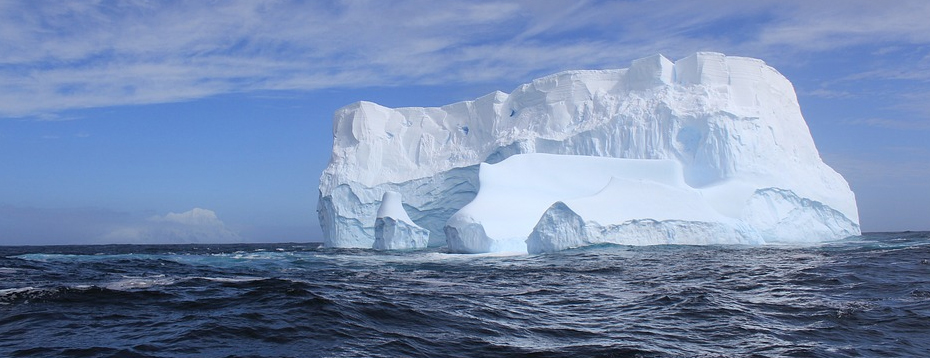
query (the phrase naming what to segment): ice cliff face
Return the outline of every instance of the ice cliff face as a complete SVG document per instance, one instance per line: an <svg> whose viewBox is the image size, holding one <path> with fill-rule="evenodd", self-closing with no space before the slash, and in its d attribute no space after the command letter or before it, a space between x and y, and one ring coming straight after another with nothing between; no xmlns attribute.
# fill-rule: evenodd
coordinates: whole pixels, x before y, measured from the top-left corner
<svg viewBox="0 0 930 358"><path fill-rule="evenodd" d="M783 76L760 60L709 53L698 53L673 63L660 55L634 61L628 69L565 72L537 79L507 94L498 91L475 100L434 108L387 108L363 101L340 109L334 116L334 143L331 161L321 177L319 213L326 247L372 247L376 214L384 191L402 192L412 221L430 231L430 245L441 245L450 237L449 248L456 251L507 250L521 247L513 238L479 240L487 218L473 211L455 214L479 196L479 163L497 163L517 154L534 153L672 161L680 167L680 190L694 190L707 199L702 205L714 205L714 215L758 226L752 234L734 224L717 227L722 221L693 221L714 224L705 232L733 232L731 237L763 242L825 240L858 233L858 215L854 197L844 179L821 161L800 110L792 85ZM544 204L536 217L519 226L525 227L524 241L534 234L539 247L571 248L585 242L556 244L540 240L555 231L571 229L584 202L573 207L569 196ZM637 221L601 223L584 217L585 240L623 236L625 231L677 233L686 220L640 217ZM557 228L536 227L541 219L556 222L555 218L565 218L573 224ZM606 182L578 197L593 196L608 186Z"/></svg>
<svg viewBox="0 0 930 358"><path fill-rule="evenodd" d="M375 239L372 248L382 250L397 250L420 249L427 247L429 232L415 224L405 211L402 205L402 194L392 191L388 191L383 194L381 203L377 213L375 224Z"/></svg>

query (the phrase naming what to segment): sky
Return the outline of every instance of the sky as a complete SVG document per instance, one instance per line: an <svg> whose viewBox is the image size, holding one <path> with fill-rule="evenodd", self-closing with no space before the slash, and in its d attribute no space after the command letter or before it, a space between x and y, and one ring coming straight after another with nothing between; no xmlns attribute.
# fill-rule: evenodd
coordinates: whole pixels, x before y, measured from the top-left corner
<svg viewBox="0 0 930 358"><path fill-rule="evenodd" d="M930 1L912 1L577 1L156 1L130 0L62 1L0 0L0 245L210 242L306 242L323 240L316 216L319 176L329 160L332 142L332 114L341 107L363 99L388 106L437 106L478 97L496 90L507 92L535 78L563 70L628 67L631 60L659 53L675 61L699 50L763 59L791 80L822 159L846 177L857 196L863 231L930 230L930 20Z"/></svg>

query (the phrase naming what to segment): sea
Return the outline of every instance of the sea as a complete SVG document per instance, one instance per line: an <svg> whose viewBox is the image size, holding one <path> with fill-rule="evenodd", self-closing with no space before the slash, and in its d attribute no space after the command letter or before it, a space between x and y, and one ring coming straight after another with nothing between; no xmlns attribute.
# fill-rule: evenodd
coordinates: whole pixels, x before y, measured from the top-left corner
<svg viewBox="0 0 930 358"><path fill-rule="evenodd" d="M930 357L930 232L871 233L834 242L803 246L595 246L542 255L453 255L440 248L422 251L388 252L321 248L318 244L144 245L0 247L0 357Z"/></svg>

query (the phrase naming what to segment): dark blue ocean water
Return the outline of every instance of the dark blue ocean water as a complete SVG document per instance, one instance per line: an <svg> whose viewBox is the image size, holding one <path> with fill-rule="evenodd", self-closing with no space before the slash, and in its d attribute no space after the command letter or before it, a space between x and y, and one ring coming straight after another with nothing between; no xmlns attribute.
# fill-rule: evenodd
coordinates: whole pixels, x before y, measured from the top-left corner
<svg viewBox="0 0 930 358"><path fill-rule="evenodd" d="M333 250L298 244L225 245L0 247L0 357L171 357L518 356L548 357L589 356L693 356L826 357L849 356L930 356L930 233L870 234L824 245L803 247L681 246L630 247L601 246L536 256L482 256L445 254L439 249L423 252L381 253L368 250Z"/></svg>

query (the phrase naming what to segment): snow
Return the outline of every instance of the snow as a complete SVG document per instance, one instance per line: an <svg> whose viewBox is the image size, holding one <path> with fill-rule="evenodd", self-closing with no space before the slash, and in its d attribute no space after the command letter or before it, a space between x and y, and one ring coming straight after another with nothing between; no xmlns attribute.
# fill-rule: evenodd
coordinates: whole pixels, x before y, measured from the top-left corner
<svg viewBox="0 0 930 358"><path fill-rule="evenodd" d="M701 244L746 244L814 242L845 237L858 234L858 225L827 205L799 197L790 190L771 188L756 189L741 180L727 180L705 188L695 188L686 183L679 161L664 159L629 159L545 154L517 154L495 165L482 164L479 176L481 189L475 199L451 217L445 228L451 251L466 253L477 253L502 251L549 252L594 244L608 243L630 245Z"/></svg>
<svg viewBox="0 0 930 358"><path fill-rule="evenodd" d="M720 242L822 241L859 233L858 214L854 195L843 177L822 162L804 120L791 83L761 60L710 53L698 53L672 63L661 54L633 61L629 69L568 71L540 78L518 87L509 94L498 91L471 101L430 108L388 108L369 102L354 103L337 111L334 117L334 142L331 162L321 175L319 214L326 247L372 247L375 235L375 220L385 191L402 192L409 217L430 232L429 246L446 245L454 252L528 251L526 240L546 212L548 222L583 218L578 228L589 234L579 242L550 245L555 250L597 241L620 242L619 236L639 238L626 241L642 244L660 241L704 243L698 235L720 235ZM655 166L675 171L676 175L646 175L651 164L609 164L611 168L629 167L596 181L583 180L591 156L656 162ZM516 159L527 153L553 153L573 159L555 160L577 174L554 182L558 170L544 170L550 160ZM538 176L525 176L506 170L508 157L531 166ZM505 227L491 213L511 218L512 227ZM604 210L612 200L627 203L620 209ZM569 225L561 228L541 226L538 231L572 229ZM464 207L494 209L490 211L468 209L458 213Z"/></svg>
<svg viewBox="0 0 930 358"><path fill-rule="evenodd" d="M372 248L382 250L394 250L421 249L427 246L429 235L429 231L415 224L403 208L401 194L393 191L386 191L383 195L375 223L375 238Z"/></svg>
<svg viewBox="0 0 930 358"><path fill-rule="evenodd" d="M525 240L545 210L556 201L587 196L602 190L617 178L632 177L671 187L683 185L680 165L672 160L619 159L599 157L544 154L526 154L513 156L498 164L482 164L480 168L480 190L476 198L450 218L445 229L450 250L457 252L473 253L503 251L526 251Z"/></svg>
<svg viewBox="0 0 930 358"><path fill-rule="evenodd" d="M413 224L413 220L411 219L403 208L402 203L402 194L394 191L387 191L382 195L382 200L377 213L377 218L392 218L406 223Z"/></svg>
<svg viewBox="0 0 930 358"><path fill-rule="evenodd" d="M654 244L761 243L760 239L736 217L729 217L717 211L713 206L744 205L754 192L728 197L735 203L722 203L720 198L705 196L702 190L690 187L684 180L681 164L677 160L647 159L631 159L543 154L514 155L499 164L481 166L480 177L481 189L475 200L464 207L449 220L446 229L451 251L471 253L520 250L533 253L554 251L591 244L608 243L643 245ZM702 224L699 235L679 235L681 223ZM629 229L631 223L644 227L635 230Z"/></svg>

